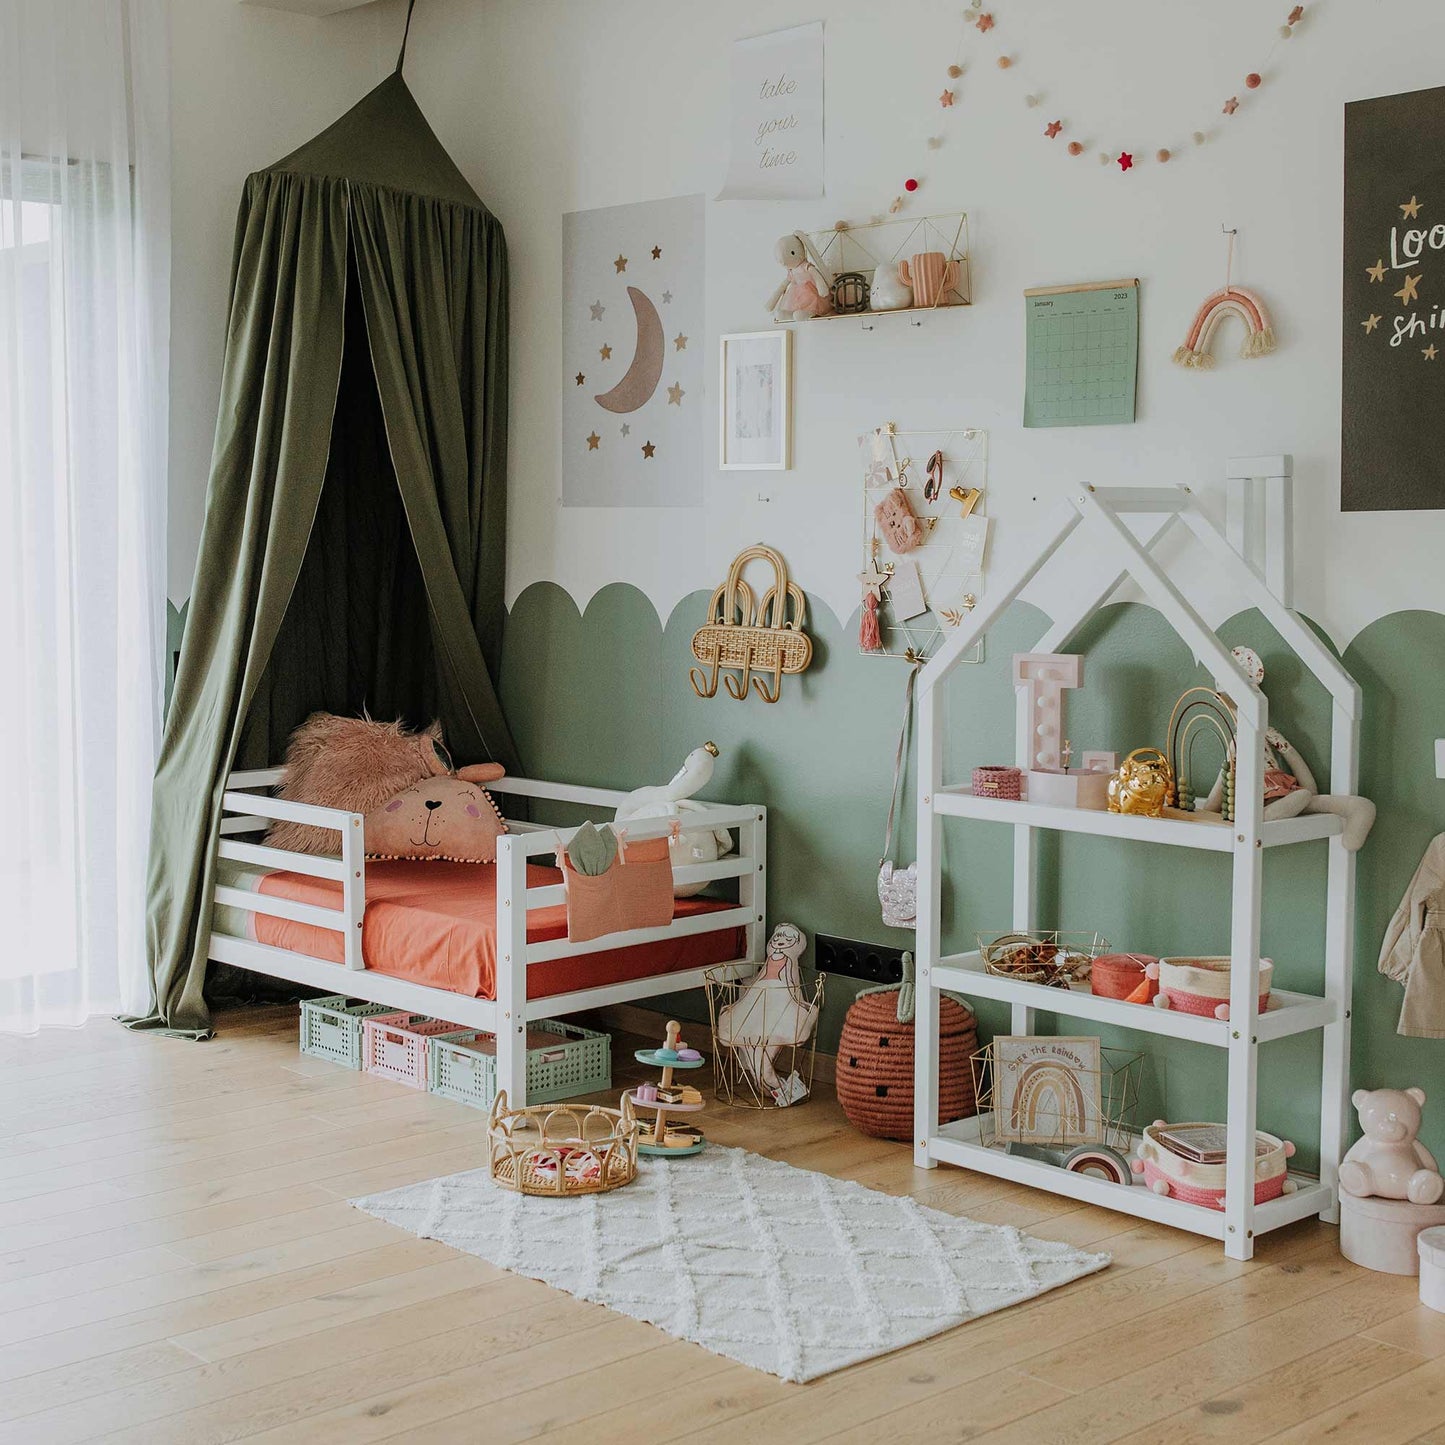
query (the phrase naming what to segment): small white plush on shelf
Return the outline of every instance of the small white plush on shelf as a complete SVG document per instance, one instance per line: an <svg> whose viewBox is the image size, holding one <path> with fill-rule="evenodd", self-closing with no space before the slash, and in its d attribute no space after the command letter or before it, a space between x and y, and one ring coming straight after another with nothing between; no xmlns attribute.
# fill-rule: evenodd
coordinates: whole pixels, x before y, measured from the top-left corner
<svg viewBox="0 0 1445 1445"><path fill-rule="evenodd" d="M775 245L775 256L788 272L766 304L777 321L802 320L827 315L832 311L831 299L832 275L807 237L801 233L792 233L779 238Z"/></svg>

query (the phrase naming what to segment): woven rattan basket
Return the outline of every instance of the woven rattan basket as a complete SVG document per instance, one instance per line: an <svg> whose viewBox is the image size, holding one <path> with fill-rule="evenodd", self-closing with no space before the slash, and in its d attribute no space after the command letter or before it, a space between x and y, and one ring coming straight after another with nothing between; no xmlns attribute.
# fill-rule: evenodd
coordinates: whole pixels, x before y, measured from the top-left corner
<svg viewBox="0 0 1445 1445"><path fill-rule="evenodd" d="M899 1021L897 991L864 993L848 1008L837 1054L836 1091L846 1117L855 1128L873 1137L902 1140L913 1138L915 1024ZM939 1122L955 1120L976 1113L975 1090L970 1060L978 1045L976 1021L971 1011L949 997L940 997Z"/></svg>
<svg viewBox="0 0 1445 1445"><path fill-rule="evenodd" d="M490 1176L499 1186L527 1195L562 1197L600 1193L624 1186L636 1179L638 1128L630 1103L624 1098L621 1110L596 1106L546 1105L510 1110L505 1090L498 1091L492 1104L488 1130Z"/></svg>

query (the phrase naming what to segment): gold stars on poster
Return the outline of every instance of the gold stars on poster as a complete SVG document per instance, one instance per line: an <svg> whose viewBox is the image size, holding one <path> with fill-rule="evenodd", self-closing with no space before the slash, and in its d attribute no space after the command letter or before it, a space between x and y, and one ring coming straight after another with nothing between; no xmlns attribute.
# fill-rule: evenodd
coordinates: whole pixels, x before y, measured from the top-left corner
<svg viewBox="0 0 1445 1445"><path fill-rule="evenodd" d="M1409 201L1401 204L1399 208L1404 219L1415 219L1418 215L1421 205L1417 197L1413 195Z"/></svg>
<svg viewBox="0 0 1445 1445"><path fill-rule="evenodd" d="M599 446L601 437L594 431L586 438L588 450L597 450Z"/></svg>
<svg viewBox="0 0 1445 1445"><path fill-rule="evenodd" d="M599 358L604 361L610 360L612 352L611 344L604 344L599 350Z"/></svg>
<svg viewBox="0 0 1445 1445"><path fill-rule="evenodd" d="M1374 266L1365 269L1371 283L1378 283L1383 281L1386 269L1382 259L1376 262Z"/></svg>
<svg viewBox="0 0 1445 1445"><path fill-rule="evenodd" d="M653 458L656 450L655 444L648 440L641 448L644 458L649 459Z"/></svg>
<svg viewBox="0 0 1445 1445"><path fill-rule="evenodd" d="M677 383L667 386L668 400L668 405L677 405L680 407L682 398L685 393L681 385Z"/></svg>
<svg viewBox="0 0 1445 1445"><path fill-rule="evenodd" d="M654 260L660 260L662 253L661 247L657 245L654 245L651 250L651 258Z"/></svg>
<svg viewBox="0 0 1445 1445"><path fill-rule="evenodd" d="M575 384L580 387L585 384L585 374L579 371L575 377Z"/></svg>
<svg viewBox="0 0 1445 1445"><path fill-rule="evenodd" d="M1379 314L1372 314L1361 323L1367 334L1373 332L1382 318Z"/></svg>
<svg viewBox="0 0 1445 1445"><path fill-rule="evenodd" d="M626 257L620 253L613 264L617 274L621 274L626 271L628 261Z"/></svg>
<svg viewBox="0 0 1445 1445"><path fill-rule="evenodd" d="M1392 294L1401 301L1402 306L1407 305L1418 299L1418 283L1422 278L1422 274L1412 275L1406 274L1402 288Z"/></svg>
<svg viewBox="0 0 1445 1445"><path fill-rule="evenodd" d="M675 350L682 351L686 349L688 338L685 334L680 333L674 340Z"/></svg>
<svg viewBox="0 0 1445 1445"><path fill-rule="evenodd" d="M1437 355L1437 347L1432 343L1422 350L1422 355L1426 361L1432 361L1436 359Z"/></svg>

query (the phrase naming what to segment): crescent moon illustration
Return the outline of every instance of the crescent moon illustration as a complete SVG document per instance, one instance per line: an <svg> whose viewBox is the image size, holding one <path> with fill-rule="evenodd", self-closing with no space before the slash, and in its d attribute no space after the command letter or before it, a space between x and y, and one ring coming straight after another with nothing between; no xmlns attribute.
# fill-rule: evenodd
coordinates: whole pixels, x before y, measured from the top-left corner
<svg viewBox="0 0 1445 1445"><path fill-rule="evenodd" d="M638 288L628 286L627 293L635 312L637 328L637 341L633 360L626 373L612 389L594 398L600 406L614 413L629 413L638 410L651 398L661 377L664 357L664 336L659 314L650 299Z"/></svg>

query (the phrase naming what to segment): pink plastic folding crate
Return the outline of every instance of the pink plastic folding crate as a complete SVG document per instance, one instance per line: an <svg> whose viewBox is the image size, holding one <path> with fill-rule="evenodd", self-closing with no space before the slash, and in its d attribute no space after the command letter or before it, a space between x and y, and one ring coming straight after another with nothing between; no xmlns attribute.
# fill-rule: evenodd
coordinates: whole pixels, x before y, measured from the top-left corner
<svg viewBox="0 0 1445 1445"><path fill-rule="evenodd" d="M362 1064L365 1071L394 1080L412 1088L423 1089L427 1088L427 1039L471 1033L452 1023L415 1013L394 1012L363 1019Z"/></svg>

